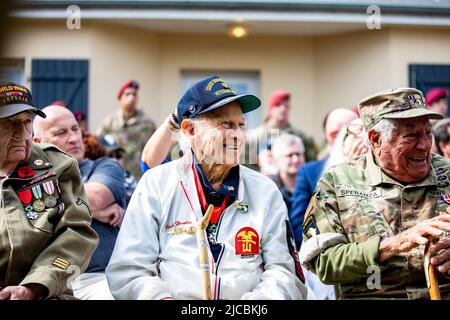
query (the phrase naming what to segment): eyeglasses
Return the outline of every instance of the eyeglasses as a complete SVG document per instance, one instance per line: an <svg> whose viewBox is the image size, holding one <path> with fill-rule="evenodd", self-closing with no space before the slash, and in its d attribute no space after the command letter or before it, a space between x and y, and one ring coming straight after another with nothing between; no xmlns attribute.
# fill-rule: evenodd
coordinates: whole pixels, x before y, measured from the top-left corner
<svg viewBox="0 0 450 320"><path fill-rule="evenodd" d="M303 153L298 152L295 152L285 155L285 157L290 158L294 157L295 156L299 157L303 156Z"/></svg>
<svg viewBox="0 0 450 320"><path fill-rule="evenodd" d="M24 140L28 139L32 136L33 126L33 121L35 116L33 113L29 113L25 118L21 118L13 117L5 119L0 119L0 136L4 136L12 138L16 140Z"/></svg>

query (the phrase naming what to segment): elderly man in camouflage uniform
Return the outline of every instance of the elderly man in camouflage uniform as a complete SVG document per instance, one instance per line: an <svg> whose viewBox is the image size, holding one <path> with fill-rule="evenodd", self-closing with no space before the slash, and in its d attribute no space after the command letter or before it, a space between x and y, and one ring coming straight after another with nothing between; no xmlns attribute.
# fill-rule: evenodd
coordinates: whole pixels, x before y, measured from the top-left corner
<svg viewBox="0 0 450 320"><path fill-rule="evenodd" d="M424 261L424 246L436 236L439 240L430 247L431 262L439 272L442 296L450 298L450 239L447 234L450 229L450 183L449 179L450 161L430 152L432 141L429 119L440 119L441 115L425 108L423 95L420 91L410 88L400 88L379 93L362 100L359 105L360 115L366 129L371 148L367 154L331 168L320 179L305 216L303 227L304 239L300 254L300 260L305 267L317 274L324 283L337 285L338 295L343 299L366 298L386 298L413 299L429 297L423 265Z"/></svg>
<svg viewBox="0 0 450 320"><path fill-rule="evenodd" d="M29 89L11 82L1 82L0 87L0 263L0 300L13 300L22 299L26 300L56 297L68 291L68 282L86 268L98 241L97 235L90 226L91 218L87 204L76 161L52 145L32 143L32 125L35 114L45 118L45 113L33 106Z"/></svg>
<svg viewBox="0 0 450 320"><path fill-rule="evenodd" d="M117 93L117 98L121 108L116 112L107 118L96 134L101 135L111 134L116 140L121 148L125 149L124 160L125 169L138 180L142 175L140 164L141 154L147 141L154 132L156 128L154 122L145 115L141 110L137 109L137 95L139 87L138 81L130 80L121 85Z"/></svg>

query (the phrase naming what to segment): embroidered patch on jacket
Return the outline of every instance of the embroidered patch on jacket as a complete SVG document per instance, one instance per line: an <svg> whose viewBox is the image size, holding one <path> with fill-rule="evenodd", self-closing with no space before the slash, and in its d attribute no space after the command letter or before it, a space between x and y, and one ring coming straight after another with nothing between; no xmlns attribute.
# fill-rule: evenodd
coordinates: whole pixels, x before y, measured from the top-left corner
<svg viewBox="0 0 450 320"><path fill-rule="evenodd" d="M316 206L316 197L312 196L304 217L304 221L302 225L302 231L303 233L308 239L319 234L319 232L316 226L315 217L314 218L314 213Z"/></svg>
<svg viewBox="0 0 450 320"><path fill-rule="evenodd" d="M63 270L67 270L70 265L70 263L66 260L60 257L56 257L51 264Z"/></svg>
<svg viewBox="0 0 450 320"><path fill-rule="evenodd" d="M241 258L250 258L254 256L259 254L260 250L259 236L256 230L250 227L244 227L239 230L236 234L235 239L235 247L236 255L241 255Z"/></svg>
<svg viewBox="0 0 450 320"><path fill-rule="evenodd" d="M347 197L351 196L355 197L368 198L368 199L373 198L377 198L381 197L381 192L378 190L368 191L364 191L352 189L342 189L338 190L337 195L339 197Z"/></svg>
<svg viewBox="0 0 450 320"><path fill-rule="evenodd" d="M441 194L441 198L446 204L450 205L450 194L443 194L442 196Z"/></svg>

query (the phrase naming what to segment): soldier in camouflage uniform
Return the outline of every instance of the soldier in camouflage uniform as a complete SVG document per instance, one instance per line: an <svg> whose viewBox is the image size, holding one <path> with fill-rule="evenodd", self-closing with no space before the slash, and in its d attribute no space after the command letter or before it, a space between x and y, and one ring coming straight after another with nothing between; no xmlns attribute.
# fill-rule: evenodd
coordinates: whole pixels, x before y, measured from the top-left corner
<svg viewBox="0 0 450 320"><path fill-rule="evenodd" d="M424 245L428 243L430 237L439 237L439 241L430 247L431 263L436 266L440 277L440 288L443 298L450 298L450 239L447 234L450 229L450 161L438 155L429 153L432 141L429 119L443 118L440 114L425 109L421 92L410 87L387 91L368 97L360 102L359 109L371 146L367 154L329 169L319 181L306 213L303 226L304 242L299 256L303 266L314 272L323 283L336 285L340 299L373 298L384 298L413 299L429 297L423 265L424 261Z"/></svg>
<svg viewBox="0 0 450 320"><path fill-rule="evenodd" d="M138 180L142 175L140 167L140 160L142 151L147 141L154 132L156 128L154 122L150 119L140 110L136 109L137 97L137 92L140 86L136 81L130 80L121 85L117 94L121 109L116 112L107 118L99 130L97 134L102 135L110 134L114 136L120 147L125 150L124 159L125 169Z"/></svg>
<svg viewBox="0 0 450 320"><path fill-rule="evenodd" d="M288 114L290 107L290 95L287 91L278 90L273 93L269 102L269 114L263 124L253 130L248 132L246 142L245 151L242 156L241 163L253 169L257 170L260 169L256 165L256 152L258 152L272 143L276 138L282 134L292 134L301 138L304 144L305 150L305 162L317 160L318 148L313 139L301 130L292 126L288 121Z"/></svg>

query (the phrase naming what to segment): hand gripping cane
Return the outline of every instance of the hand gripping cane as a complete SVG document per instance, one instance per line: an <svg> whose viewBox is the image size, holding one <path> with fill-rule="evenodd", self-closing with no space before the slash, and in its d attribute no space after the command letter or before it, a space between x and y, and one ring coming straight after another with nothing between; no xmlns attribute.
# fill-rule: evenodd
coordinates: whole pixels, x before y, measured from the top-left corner
<svg viewBox="0 0 450 320"><path fill-rule="evenodd" d="M426 279L427 285L429 292L431 300L441 300L441 298L438 281L437 276L437 271L435 266L431 264L430 259L431 261L431 256L429 252L429 247L438 241L438 239L430 237L428 243L425 248L424 259L424 268Z"/></svg>

